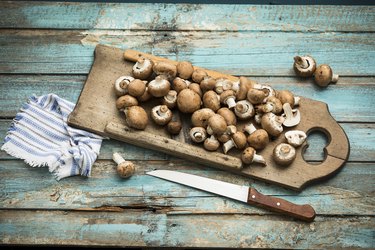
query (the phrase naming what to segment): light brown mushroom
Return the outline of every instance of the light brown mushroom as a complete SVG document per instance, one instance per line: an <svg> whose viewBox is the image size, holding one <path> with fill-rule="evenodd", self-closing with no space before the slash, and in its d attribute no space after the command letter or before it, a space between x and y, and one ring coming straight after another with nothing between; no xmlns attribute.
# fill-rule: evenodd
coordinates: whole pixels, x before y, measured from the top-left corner
<svg viewBox="0 0 375 250"><path fill-rule="evenodd" d="M224 143L230 140L233 134L237 132L237 127L234 125L229 125L224 133L220 135L217 135L218 142L219 141L221 142Z"/></svg>
<svg viewBox="0 0 375 250"><path fill-rule="evenodd" d="M200 83L200 87L203 92L205 92L209 90L213 90L215 87L216 81L213 77L207 76L205 77L204 77L202 81Z"/></svg>
<svg viewBox="0 0 375 250"><path fill-rule="evenodd" d="M135 79L131 76L121 76L115 81L114 86L114 90L117 97L124 95L128 93L128 84Z"/></svg>
<svg viewBox="0 0 375 250"><path fill-rule="evenodd" d="M202 100L203 98L203 106L212 110L215 112L220 109L221 105L220 104L220 97L215 91L211 90L208 91L204 93Z"/></svg>
<svg viewBox="0 0 375 250"><path fill-rule="evenodd" d="M174 90L170 90L167 95L164 96L162 100L162 104L166 105L169 109L173 109L176 105L177 101L177 92Z"/></svg>
<svg viewBox="0 0 375 250"><path fill-rule="evenodd" d="M220 147L220 143L215 136L216 135L211 135L211 136L205 139L204 144L204 148L209 151L215 151Z"/></svg>
<svg viewBox="0 0 375 250"><path fill-rule="evenodd" d="M177 74L180 78L184 79L188 79L191 78L192 75L194 70L193 66L190 62L186 61L180 61L177 65Z"/></svg>
<svg viewBox="0 0 375 250"><path fill-rule="evenodd" d="M151 116L155 123L159 125L165 125L171 121L172 117L172 113L170 109L165 105L160 105L153 107L151 110Z"/></svg>
<svg viewBox="0 0 375 250"><path fill-rule="evenodd" d="M246 143L247 143L245 134L243 132L239 131L238 131L232 135L231 140L230 140L223 144L223 150L224 154L227 154L228 151L234 147L239 148L237 149L242 149L246 147Z"/></svg>
<svg viewBox="0 0 375 250"><path fill-rule="evenodd" d="M197 93L201 98L203 94L199 84L197 83L192 83L187 87Z"/></svg>
<svg viewBox="0 0 375 250"><path fill-rule="evenodd" d="M146 102L152 98L152 95L149 93L148 88L147 86L144 92L141 96L137 97L138 101L141 102Z"/></svg>
<svg viewBox="0 0 375 250"><path fill-rule="evenodd" d="M316 69L316 63L314 59L310 56L296 56L295 55L294 60L293 68L296 74L301 77L311 77L314 73Z"/></svg>
<svg viewBox="0 0 375 250"><path fill-rule="evenodd" d="M129 83L128 86L128 91L129 95L136 97L139 97L143 95L146 89L146 81L144 81L137 79L135 79Z"/></svg>
<svg viewBox="0 0 375 250"><path fill-rule="evenodd" d="M232 90L224 90L220 95L220 99L221 103L227 105L229 109L230 109L234 108L236 104L235 95L234 91Z"/></svg>
<svg viewBox="0 0 375 250"><path fill-rule="evenodd" d="M221 115L225 120L227 124L227 126L234 125L238 124L237 123L237 120L235 114L230 109L226 107L221 107L217 112L217 114Z"/></svg>
<svg viewBox="0 0 375 250"><path fill-rule="evenodd" d="M149 78L152 75L153 71L153 63L150 59L142 57L140 57L135 64L132 69L132 73L134 77L141 80L145 80Z"/></svg>
<svg viewBox="0 0 375 250"><path fill-rule="evenodd" d="M270 96L272 97L267 98L267 103L271 103L273 107L271 111L271 112L275 114L279 114L281 113L283 109L283 105L281 101L276 97L274 96Z"/></svg>
<svg viewBox="0 0 375 250"><path fill-rule="evenodd" d="M208 125L208 119L215 114L215 112L208 108L203 108L194 112L191 117L191 121L193 126L198 127L202 127L206 128Z"/></svg>
<svg viewBox="0 0 375 250"><path fill-rule="evenodd" d="M265 160L263 157L263 156L256 154L256 150L252 147L247 147L242 153L241 155L241 159L244 164L248 165L254 162L259 163L265 166L267 165Z"/></svg>
<svg viewBox="0 0 375 250"><path fill-rule="evenodd" d="M173 89L178 93L182 91L184 89L188 88L188 87L191 83L190 81L183 79L179 77L176 77L173 81Z"/></svg>
<svg viewBox="0 0 375 250"><path fill-rule="evenodd" d="M321 87L324 87L328 86L329 83L335 83L338 81L339 75L333 73L332 68L328 65L326 64L322 64L317 67L314 74L315 83Z"/></svg>
<svg viewBox="0 0 375 250"><path fill-rule="evenodd" d="M138 106L132 106L124 109L125 116L126 118L126 122L128 125L128 126L136 129L143 130L145 129L148 123L148 116L146 112L142 107Z"/></svg>
<svg viewBox="0 0 375 250"><path fill-rule="evenodd" d="M157 76L154 80L150 81L148 85L148 91L152 96L157 97L161 97L166 96L170 89L170 82L163 76Z"/></svg>
<svg viewBox="0 0 375 250"><path fill-rule="evenodd" d="M195 69L193 72L191 77L194 82L199 83L207 76L207 74L204 70L200 69Z"/></svg>
<svg viewBox="0 0 375 250"><path fill-rule="evenodd" d="M266 130L269 135L276 137L280 135L283 131L283 126L284 118L280 116L276 116L275 114L271 113L267 113L263 115L261 119L261 125L264 130Z"/></svg>
<svg viewBox="0 0 375 250"><path fill-rule="evenodd" d="M281 91L277 91L276 96L281 102L282 104L289 103L291 106L292 107L299 104L299 102L300 98L295 96L294 95L293 93L288 90L279 90Z"/></svg>
<svg viewBox="0 0 375 250"><path fill-rule="evenodd" d="M245 77L241 76L238 81L233 83L232 88L232 90L234 90L236 94L236 100L240 101L241 100L245 100L247 97L247 93L250 88L255 88L256 83L253 81Z"/></svg>
<svg viewBox="0 0 375 250"><path fill-rule="evenodd" d="M116 163L117 165L116 170L118 174L121 178L128 178L134 174L135 172L135 167L133 163L129 161L127 161L118 153L114 153L112 158Z"/></svg>
<svg viewBox="0 0 375 250"><path fill-rule="evenodd" d="M207 137L207 133L205 129L202 127L194 127L190 129L189 134L192 141L196 143L200 143L204 142Z"/></svg>
<svg viewBox="0 0 375 250"><path fill-rule="evenodd" d="M201 108L201 99L199 95L195 92L192 90L188 89L184 89L178 94L177 99L177 106L179 110L183 113L192 113Z"/></svg>
<svg viewBox="0 0 375 250"><path fill-rule="evenodd" d="M137 106L138 104L138 102L136 98L132 96L128 95L122 95L124 96L120 96L116 101L116 108L121 111L122 111L126 108L132 106Z"/></svg>
<svg viewBox="0 0 375 250"><path fill-rule="evenodd" d="M251 103L257 105L255 104L260 104L264 102L264 101L268 95L268 90L259 89L251 88L247 93L247 100Z"/></svg>
<svg viewBox="0 0 375 250"><path fill-rule="evenodd" d="M153 70L156 75L164 75L167 80L171 81L176 77L177 73L177 69L176 65L169 63L165 61L160 61L155 63L154 62Z"/></svg>
<svg viewBox="0 0 375 250"><path fill-rule="evenodd" d="M243 120L249 119L255 115L255 111L253 105L247 100L241 100L237 102L235 107L234 108L235 115L240 119Z"/></svg>
<svg viewBox="0 0 375 250"><path fill-rule="evenodd" d="M167 125L167 130L170 134L175 135L179 134L182 128L182 125L180 121L178 120L173 120L173 116L172 119Z"/></svg>
<svg viewBox="0 0 375 250"><path fill-rule="evenodd" d="M296 157L296 151L294 147L286 143L280 143L275 147L273 151L273 155L272 155L275 162L279 165L283 166L287 166L291 164L294 160Z"/></svg>
<svg viewBox="0 0 375 250"><path fill-rule="evenodd" d="M217 94L220 94L227 90L231 90L233 85L233 82L228 79L224 78L217 78L216 81L215 87L214 89Z"/></svg>
<svg viewBox="0 0 375 250"><path fill-rule="evenodd" d="M251 123L249 123L245 125L243 129L245 131L249 134L247 138L247 141L249 145L257 150L260 150L265 148L269 142L269 137L267 131L263 129L256 129L254 125Z"/></svg>
<svg viewBox="0 0 375 250"><path fill-rule="evenodd" d="M218 135L220 135L226 132L227 126L227 124L225 120L222 116L218 114L215 114L208 119L207 133L211 135L213 134Z"/></svg>

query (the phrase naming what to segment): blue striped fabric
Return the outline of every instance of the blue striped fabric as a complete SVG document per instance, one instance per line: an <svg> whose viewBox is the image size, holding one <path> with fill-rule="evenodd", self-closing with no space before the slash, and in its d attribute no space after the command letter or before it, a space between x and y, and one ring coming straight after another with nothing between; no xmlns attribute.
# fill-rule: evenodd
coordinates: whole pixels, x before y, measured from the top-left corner
<svg viewBox="0 0 375 250"><path fill-rule="evenodd" d="M92 166L98 156L103 138L95 134L68 126L67 122L68 116L74 108L74 104L61 98L54 94L50 94L39 97L33 96L22 107L20 111L14 119L8 131L1 149L13 156L25 160L25 162L34 167L39 166L48 166L50 171L55 175L58 180L65 177L76 175L90 176Z"/></svg>

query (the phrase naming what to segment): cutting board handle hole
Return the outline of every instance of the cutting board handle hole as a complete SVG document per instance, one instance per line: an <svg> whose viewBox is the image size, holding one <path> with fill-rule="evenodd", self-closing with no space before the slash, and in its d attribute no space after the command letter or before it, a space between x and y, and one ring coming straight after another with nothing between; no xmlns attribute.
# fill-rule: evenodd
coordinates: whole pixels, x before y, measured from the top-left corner
<svg viewBox="0 0 375 250"><path fill-rule="evenodd" d="M302 151L302 156L305 161L310 163L311 164L316 165L320 164L326 159L327 155L325 148L329 143L329 138L327 135L326 131L319 129L313 129L309 131L308 130L307 136L306 145Z"/></svg>

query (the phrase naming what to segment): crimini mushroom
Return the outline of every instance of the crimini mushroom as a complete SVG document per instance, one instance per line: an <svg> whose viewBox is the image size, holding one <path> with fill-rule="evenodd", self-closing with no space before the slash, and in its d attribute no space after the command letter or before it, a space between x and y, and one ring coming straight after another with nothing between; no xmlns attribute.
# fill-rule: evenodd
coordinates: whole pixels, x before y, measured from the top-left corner
<svg viewBox="0 0 375 250"><path fill-rule="evenodd" d="M165 105L170 109L172 109L176 106L177 98L177 92L174 90L170 90L167 95L164 96L162 102Z"/></svg>
<svg viewBox="0 0 375 250"><path fill-rule="evenodd" d="M268 98L273 97L271 96L276 96L276 93L275 88L274 90L271 86L265 85L261 85L260 89L262 90L266 93L266 97L263 101L263 102L267 102Z"/></svg>
<svg viewBox="0 0 375 250"><path fill-rule="evenodd" d="M283 106L284 113L282 115L284 118L283 125L287 127L292 127L298 125L301 119L299 110L297 109L292 109L289 103L285 103Z"/></svg>
<svg viewBox="0 0 375 250"><path fill-rule="evenodd" d="M241 155L241 159L244 164L250 164L254 162L259 163L265 166L267 165L265 160L263 157L263 156L256 154L256 150L252 147L249 147L245 148Z"/></svg>
<svg viewBox="0 0 375 250"><path fill-rule="evenodd" d="M184 89L178 94L177 99L177 106L179 110L183 113L192 113L199 109L200 109L201 103L201 99L199 95L195 92L192 90L188 89Z"/></svg>
<svg viewBox="0 0 375 250"><path fill-rule="evenodd" d="M287 166L291 164L294 160L296 157L296 151L294 147L286 143L280 143L275 147L273 151L273 155L272 155L275 162L279 165L283 166Z"/></svg>
<svg viewBox="0 0 375 250"><path fill-rule="evenodd" d="M222 116L218 114L215 114L208 119L207 133L211 135L213 134L218 135L220 135L226 132L227 126L227 124L225 120Z"/></svg>
<svg viewBox="0 0 375 250"><path fill-rule="evenodd" d="M158 61L160 62L156 62L153 67L153 70L156 75L164 75L167 79L171 81L172 80L176 77L177 73L177 69L176 65L163 61Z"/></svg>
<svg viewBox="0 0 375 250"><path fill-rule="evenodd" d="M146 127L148 123L148 117L146 112L142 107L138 106L132 106L124 109L125 116L126 118L126 122L128 125L129 126L136 129L144 130Z"/></svg>
<svg viewBox="0 0 375 250"><path fill-rule="evenodd" d="M128 84L135 79L131 76L121 76L115 81L114 86L115 93L117 96L121 96L127 94L128 90Z"/></svg>
<svg viewBox="0 0 375 250"><path fill-rule="evenodd" d="M192 74L194 70L193 66L190 62L186 61L182 61L177 64L177 74L180 78L184 79L188 79L191 78Z"/></svg>
<svg viewBox="0 0 375 250"><path fill-rule="evenodd" d="M238 124L237 123L237 120L235 115L229 108L223 107L224 108L220 108L217 112L217 114L221 115L225 120L227 124L227 126L234 125Z"/></svg>
<svg viewBox="0 0 375 250"><path fill-rule="evenodd" d="M196 143L200 143L204 142L207 137L207 133L205 129L202 127L194 127L190 129L189 133L191 140L195 142Z"/></svg>
<svg viewBox="0 0 375 250"><path fill-rule="evenodd" d="M136 97L139 97L143 95L146 89L146 81L144 81L137 79L135 79L129 83L128 86L128 91L129 95Z"/></svg>
<svg viewBox="0 0 375 250"><path fill-rule="evenodd" d="M128 178L133 175L135 171L135 167L133 163L129 161L127 161L118 153L114 153L112 158L113 158L117 165L116 170L118 174L121 178Z"/></svg>
<svg viewBox="0 0 375 250"><path fill-rule="evenodd" d="M116 101L116 108L121 111L122 111L126 108L132 106L137 106L138 104L138 102L136 98L132 96L128 95L122 95L124 96L120 96Z"/></svg>
<svg viewBox="0 0 375 250"><path fill-rule="evenodd" d="M191 83L190 81L183 79L179 77L177 77L173 80L172 84L173 82L173 89L178 93L184 89L188 88L188 87Z"/></svg>
<svg viewBox="0 0 375 250"><path fill-rule="evenodd" d="M274 96L270 96L272 97L267 98L267 103L271 103L273 108L272 108L271 112L275 114L279 114L281 113L283 109L283 105L281 101L276 97Z"/></svg>
<svg viewBox="0 0 375 250"><path fill-rule="evenodd" d="M254 116L255 112L253 105L247 100L241 100L237 102L235 107L234 108L235 115L240 119L243 120L248 119Z"/></svg>
<svg viewBox="0 0 375 250"><path fill-rule="evenodd" d="M267 145L269 142L269 137L267 132L263 129L256 129L254 125L251 123L249 123L244 126L243 130L247 132L249 135L247 138L248 145L258 150L264 149Z"/></svg>
<svg viewBox="0 0 375 250"><path fill-rule="evenodd" d="M137 97L138 101L141 102L146 102L152 98L152 95L149 93L148 88L147 86L144 92L141 96Z"/></svg>
<svg viewBox="0 0 375 250"><path fill-rule="evenodd" d="M260 89L251 88L247 93L247 100L253 104L259 104L263 103L266 98L268 95L268 90Z"/></svg>
<svg viewBox="0 0 375 250"><path fill-rule="evenodd" d="M338 81L339 75L333 73L333 72L330 66L326 64L322 64L317 67L314 74L315 83L320 86L323 87L329 86L328 85L330 82L335 83Z"/></svg>
<svg viewBox="0 0 375 250"><path fill-rule="evenodd" d="M289 144L293 146L294 147L298 147L302 145L305 141L307 137L306 133L300 130L291 130L287 132L284 135Z"/></svg>
<svg viewBox="0 0 375 250"><path fill-rule="evenodd" d="M223 143L224 143L230 140L233 134L237 132L237 127L234 125L228 125L226 131L222 134L217 136L218 141L222 142Z"/></svg>
<svg viewBox="0 0 375 250"><path fill-rule="evenodd" d="M170 109L165 105L160 105L153 107L151 110L151 116L155 123L159 125L165 125L171 121L172 117L172 113Z"/></svg>
<svg viewBox="0 0 375 250"><path fill-rule="evenodd" d="M142 57L140 57L135 64L132 69L132 73L135 78L143 80L147 79L152 75L153 71L153 63L150 59Z"/></svg>
<svg viewBox="0 0 375 250"><path fill-rule="evenodd" d="M214 88L216 93L220 94L227 90L231 90L232 88L233 82L225 78L217 78L216 81L215 88Z"/></svg>
<svg viewBox="0 0 375 250"><path fill-rule="evenodd" d="M266 103L257 105L256 107L257 113L266 113L271 112L274 108L274 107L273 103L269 102Z"/></svg>
<svg viewBox="0 0 375 250"><path fill-rule="evenodd" d="M220 95L220 99L221 103L227 105L229 109L231 109L236 106L235 94L233 90L224 90Z"/></svg>
<svg viewBox="0 0 375 250"><path fill-rule="evenodd" d="M213 77L209 76L205 76L201 82L200 83L200 87L203 92L205 92L209 90L213 90L215 87L216 81Z"/></svg>
<svg viewBox="0 0 375 250"><path fill-rule="evenodd" d="M294 58L294 62L293 67L296 74L301 77L311 77L314 73L316 69L316 63L314 59L310 56L295 56Z"/></svg>
<svg viewBox="0 0 375 250"><path fill-rule="evenodd" d="M201 98L203 94L199 84L197 83L192 83L187 87L197 93Z"/></svg>
<svg viewBox="0 0 375 250"><path fill-rule="evenodd" d="M283 131L283 126L284 118L280 116L278 116L272 113L267 113L263 115L261 119L261 125L264 130L266 130L269 135L276 137L280 135Z"/></svg>
<svg viewBox="0 0 375 250"><path fill-rule="evenodd" d="M194 112L191 117L191 121L193 126L198 127L202 127L206 128L208 125L208 119L215 114L215 112L208 108L203 108Z"/></svg>
<svg viewBox="0 0 375 250"><path fill-rule="evenodd" d="M237 131L237 132L233 134L230 140L223 144L223 150L224 154L227 154L228 151L234 147L239 148L237 149L242 149L246 147L246 136L243 132L239 131Z"/></svg>
<svg viewBox="0 0 375 250"><path fill-rule="evenodd" d="M148 85L148 91L152 96L157 97L161 97L166 96L170 89L170 83L165 77L161 76L157 76L154 80L150 81Z"/></svg>
<svg viewBox="0 0 375 250"><path fill-rule="evenodd" d="M202 100L203 98L203 106L212 110L215 112L220 109L221 105L220 104L220 97L215 91L211 90L208 91L204 93Z"/></svg>
<svg viewBox="0 0 375 250"><path fill-rule="evenodd" d="M288 90L279 90L281 91L277 91L276 96L281 102L283 104L288 103L293 107L300 104L299 103L300 98L295 96L294 95L293 93Z"/></svg>
<svg viewBox="0 0 375 250"><path fill-rule="evenodd" d="M205 139L204 144L204 148L209 151L215 151L220 147L220 143L215 136L216 135L211 135L211 136Z"/></svg>
<svg viewBox="0 0 375 250"><path fill-rule="evenodd" d="M193 72L191 77L194 82L199 83L207 76L207 74L204 70L200 69L195 69Z"/></svg>
<svg viewBox="0 0 375 250"><path fill-rule="evenodd" d="M180 121L178 120L173 120L173 116L172 115L172 119L167 125L167 130L170 134L175 135L179 134L182 128L182 125Z"/></svg>
<svg viewBox="0 0 375 250"><path fill-rule="evenodd" d="M247 97L247 93L250 88L260 88L260 85L256 83L256 82L245 77L241 76L237 82L233 82L232 89L233 90L235 91L237 100L245 100Z"/></svg>

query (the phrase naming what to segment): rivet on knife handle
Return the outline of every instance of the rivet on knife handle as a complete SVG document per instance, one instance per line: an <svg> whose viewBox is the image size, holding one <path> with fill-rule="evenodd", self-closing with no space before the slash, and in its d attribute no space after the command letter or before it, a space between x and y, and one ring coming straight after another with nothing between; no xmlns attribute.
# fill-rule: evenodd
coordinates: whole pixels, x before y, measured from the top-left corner
<svg viewBox="0 0 375 250"><path fill-rule="evenodd" d="M257 190L253 188L249 188L248 203L257 206L287 215L303 220L310 222L314 220L315 216L315 212L313 208L309 205L305 204L306 205L298 205L287 201L283 199L265 195L261 194Z"/></svg>

